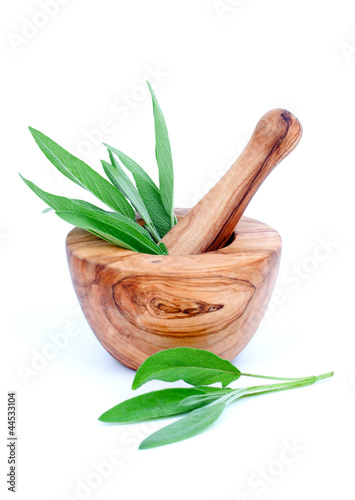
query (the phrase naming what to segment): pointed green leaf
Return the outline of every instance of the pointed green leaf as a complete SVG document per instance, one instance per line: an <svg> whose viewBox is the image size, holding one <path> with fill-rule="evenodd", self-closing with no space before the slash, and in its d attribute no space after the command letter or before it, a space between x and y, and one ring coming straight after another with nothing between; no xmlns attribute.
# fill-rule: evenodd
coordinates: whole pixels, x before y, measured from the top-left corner
<svg viewBox="0 0 355 500"><path fill-rule="evenodd" d="M152 235L154 239L158 242L161 238L153 224L144 202L137 189L122 168L111 152L111 157L112 165L102 159L101 161L105 172L110 181L120 190L125 197L129 200L145 222L148 230Z"/></svg>
<svg viewBox="0 0 355 500"><path fill-rule="evenodd" d="M210 403L212 399L220 398L221 394L225 394L227 390L207 387L208 388L173 388L160 390L140 395L125 401L115 406L101 415L98 420L105 422L116 423L138 422L149 419L169 416L186 412ZM189 399L193 396L200 396L202 399L195 400ZM180 404L186 402L186 404Z"/></svg>
<svg viewBox="0 0 355 500"><path fill-rule="evenodd" d="M104 214L114 220L113 223L119 226L122 222L129 225L153 242L153 241L149 233L136 222L125 216L116 212L109 212L86 201L75 199L71 199L61 196L51 194L41 189L32 182L28 180L19 174L22 179L32 191L36 194L51 207L49 210L53 209L57 211L69 211L80 212L82 208L84 212L88 210L92 212L96 212L100 214ZM164 254L164 248L162 247L159 253Z"/></svg>
<svg viewBox="0 0 355 500"><path fill-rule="evenodd" d="M150 93L152 98L155 129L156 146L155 150L157 163L159 171L159 185L162 201L166 211L170 215L171 225L172 227L175 223L174 216L174 179L172 155L167 128L163 114L155 94L149 82L147 82Z"/></svg>
<svg viewBox="0 0 355 500"><path fill-rule="evenodd" d="M144 361L137 371L132 385L132 389L136 389L151 380L160 380L168 382L173 382L178 380L182 380L189 384L197 386L204 385L209 385L217 382L221 382L223 387L240 377L241 373L233 364L208 351L191 348L182 347L164 350L152 355Z"/></svg>
<svg viewBox="0 0 355 500"><path fill-rule="evenodd" d="M115 154L119 158L122 163L132 174L138 190L144 202L155 227L156 227L159 234L162 239L168 231L173 227L170 216L165 210L158 187L145 171L135 162L129 157L114 147L104 144L110 152Z"/></svg>
<svg viewBox="0 0 355 500"><path fill-rule="evenodd" d="M176 442L181 441L199 434L217 420L227 405L223 402L218 402L218 401L201 408L196 409L190 412L185 416L155 432L142 441L138 449L148 449Z"/></svg>
<svg viewBox="0 0 355 500"><path fill-rule="evenodd" d="M140 184L142 188L144 194L146 189L145 185L149 186L154 189L155 192L159 193L159 189L149 175L145 171L142 167L141 167L133 160L118 149L107 144L103 143L108 150L110 152L116 155L127 169L132 173L138 189L139 190L138 184ZM144 200L145 196L141 193ZM163 206L162 203L161 201L161 206Z"/></svg>
<svg viewBox="0 0 355 500"><path fill-rule="evenodd" d="M132 219L135 219L135 213L131 206L119 190L84 162L68 152L41 132L29 127L33 137L44 154L61 173L80 186L90 191L99 199L114 210Z"/></svg>
<svg viewBox="0 0 355 500"><path fill-rule="evenodd" d="M63 219L70 223L87 230L100 237L116 245L135 251L152 254L159 254L163 255L164 251L153 242L148 232L135 221L121 214L114 212L108 212L83 200L75 200L51 194L41 189L33 183L20 175L20 176L27 185L43 200Z"/></svg>
<svg viewBox="0 0 355 500"><path fill-rule="evenodd" d="M48 204L50 208L43 210L43 214L51 210L61 210L65 211L72 210L79 210L81 206L81 208L96 211L103 213L110 214L116 214L113 212L108 212L90 203L83 200L71 199L61 196L51 194L43 190L20 174L19 175L21 178L31 190L41 198L44 202Z"/></svg>
<svg viewBox="0 0 355 500"><path fill-rule="evenodd" d="M141 229L138 224L134 223L129 219L118 213L113 217L110 215L81 210L77 213L73 212L57 211L56 214L64 220L81 228L90 231L99 236L121 247L138 252L150 254L162 254L160 249L149 237L147 232L142 233ZM118 217L120 218L118 226Z"/></svg>

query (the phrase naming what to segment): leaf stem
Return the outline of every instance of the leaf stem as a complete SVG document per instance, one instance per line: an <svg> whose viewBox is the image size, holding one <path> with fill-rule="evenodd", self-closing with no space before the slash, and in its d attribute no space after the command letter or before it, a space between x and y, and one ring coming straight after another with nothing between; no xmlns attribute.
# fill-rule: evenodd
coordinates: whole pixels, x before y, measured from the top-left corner
<svg viewBox="0 0 355 500"><path fill-rule="evenodd" d="M300 381L302 380L312 378L310 377L305 377L291 378L277 377L261 375L245 373L241 373L240 376L245 376L263 379L277 380L282 381L287 381L285 382L292 381ZM320 380L324 378L328 378L332 376L333 376L334 372L329 372L329 373L317 376L315 380Z"/></svg>
<svg viewBox="0 0 355 500"><path fill-rule="evenodd" d="M276 380L285 381L294 381L301 380L306 377L302 377L294 378L276 377L263 375L244 373L240 373L240 376L244 376L257 378L264 379Z"/></svg>
<svg viewBox="0 0 355 500"><path fill-rule="evenodd" d="M334 372L329 372L321 375L302 378L286 383L272 384L266 385L252 386L250 387L237 389L228 395L230 397L226 397L228 404L241 397L244 397L269 393L292 389L314 384L316 382L333 376Z"/></svg>

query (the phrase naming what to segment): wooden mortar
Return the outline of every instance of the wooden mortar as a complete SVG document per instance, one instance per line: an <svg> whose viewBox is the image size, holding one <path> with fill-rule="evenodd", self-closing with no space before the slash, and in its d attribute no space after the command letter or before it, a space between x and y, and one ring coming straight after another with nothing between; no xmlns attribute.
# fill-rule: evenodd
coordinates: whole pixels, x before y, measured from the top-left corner
<svg viewBox="0 0 355 500"><path fill-rule="evenodd" d="M242 351L254 334L268 305L277 274L281 250L281 238L275 230L265 224L243 216L232 234L232 242L220 250L194 255L172 255L162 256L137 253L117 247L81 229L75 228L68 234L66 242L68 262L72 281L82 309L89 324L103 347L115 358L128 367L135 369L150 355L163 349L183 346L207 349L231 361ZM189 211L185 210L175 210L179 219Z"/></svg>

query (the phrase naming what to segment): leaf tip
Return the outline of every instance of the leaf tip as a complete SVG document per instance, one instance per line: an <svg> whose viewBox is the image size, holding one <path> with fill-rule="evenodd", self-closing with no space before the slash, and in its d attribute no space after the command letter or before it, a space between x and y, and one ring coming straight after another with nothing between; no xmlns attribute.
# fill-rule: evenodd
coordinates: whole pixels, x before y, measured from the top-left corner
<svg viewBox="0 0 355 500"><path fill-rule="evenodd" d="M134 378L132 385L132 390L135 390L139 388L139 386L140 388L142 384L138 382L137 383L135 379Z"/></svg>
<svg viewBox="0 0 355 500"><path fill-rule="evenodd" d="M28 128L33 137L35 138L35 136L40 134L40 132L32 127L30 126L28 126Z"/></svg>
<svg viewBox="0 0 355 500"><path fill-rule="evenodd" d="M152 86L148 80L146 80L147 85L153 101L154 104L156 100L156 96L154 90Z"/></svg>
<svg viewBox="0 0 355 500"><path fill-rule="evenodd" d="M153 448L155 446L151 446L150 447L149 442L147 442L147 439L144 439L140 444L138 448L138 450L145 450Z"/></svg>
<svg viewBox="0 0 355 500"><path fill-rule="evenodd" d="M26 178L19 172L18 173L18 174L21 179L26 185L30 187L31 186L31 182Z"/></svg>

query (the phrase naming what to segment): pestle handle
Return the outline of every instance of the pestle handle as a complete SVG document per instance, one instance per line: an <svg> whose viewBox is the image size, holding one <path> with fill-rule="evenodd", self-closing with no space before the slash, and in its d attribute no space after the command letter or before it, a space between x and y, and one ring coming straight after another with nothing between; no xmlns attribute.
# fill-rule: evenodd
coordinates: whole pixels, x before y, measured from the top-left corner
<svg viewBox="0 0 355 500"><path fill-rule="evenodd" d="M189 212L184 218L180 221L164 236L163 241L167 247L170 255L190 255L203 253L221 248L229 239L235 227L255 193L264 180L277 164L293 150L301 138L302 130L300 123L289 111L282 109L274 109L265 114L258 123L249 142L237 160L220 180Z"/></svg>

